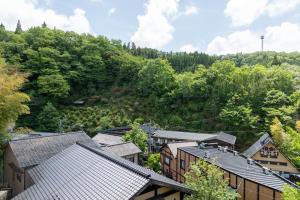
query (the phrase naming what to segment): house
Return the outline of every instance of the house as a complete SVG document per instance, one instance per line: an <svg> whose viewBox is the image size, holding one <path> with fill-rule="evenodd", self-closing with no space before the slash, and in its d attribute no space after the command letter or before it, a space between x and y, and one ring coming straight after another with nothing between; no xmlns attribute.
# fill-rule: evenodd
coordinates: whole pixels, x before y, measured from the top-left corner
<svg viewBox="0 0 300 200"><path fill-rule="evenodd" d="M110 152L115 154L126 159L138 164L138 158L140 153L142 153L142 151L134 144L130 142L124 142L122 138L123 137L99 133L97 135L93 137L93 141L102 146L102 150L103 149Z"/></svg>
<svg viewBox="0 0 300 200"><path fill-rule="evenodd" d="M196 146L198 145L197 142L181 142L179 143L172 143L164 144L160 151L160 156L161 170L164 175L173 179L174 180L176 180L176 170L173 169L176 169L177 161L177 149L180 147Z"/></svg>
<svg viewBox="0 0 300 200"><path fill-rule="evenodd" d="M234 148L235 140L236 142L236 137L226 133L222 132L212 134L204 133L183 132L179 131L178 131L157 130L156 130L153 135L152 137L154 142L156 146L156 148L160 148L163 144L181 142L211 142L209 143L215 142L222 146L227 146L232 149Z"/></svg>
<svg viewBox="0 0 300 200"><path fill-rule="evenodd" d="M202 159L209 163L216 165L224 172L224 178L228 180L228 183L231 188L236 189L240 196L241 200L281 200L282 190L285 184L289 185L293 187L297 187L296 185L253 160L246 157L237 152L220 146L210 145L202 145L191 147L179 147L177 150L177 162L175 167L171 165L171 169L176 175L174 180L183 183L185 182L185 173L189 171L191 165L195 163L200 159ZM172 152L170 148L168 152Z"/></svg>
<svg viewBox="0 0 300 200"><path fill-rule="evenodd" d="M69 147L63 151L57 154L33 169L29 170L28 174L31 179L30 184L31 186L24 191L12 199L15 200L21 200L28 199L32 200L51 199L63 199L67 200L80 199L126 200L131 199L139 200L150 199L182 200L184 195L191 193L191 190L179 183L133 163L108 152L78 143Z"/></svg>
<svg viewBox="0 0 300 200"><path fill-rule="evenodd" d="M82 132L71 132L73 133L59 134L42 134L43 136L38 135L12 139L12 140L7 142L4 147L4 181L12 190L12 194L13 196L23 191L28 187L29 181L28 170L36 166L72 145L78 142L91 146L95 147L97 146L86 133Z"/></svg>
<svg viewBox="0 0 300 200"><path fill-rule="evenodd" d="M256 161L262 165L271 169L271 170L279 172L282 176L289 178L289 175L294 174L292 175L299 174L299 171L287 157L283 154L280 151L275 145L274 142L271 137L268 133L266 133L260 137L254 144L247 149L244 153L245 156L251 158Z"/></svg>

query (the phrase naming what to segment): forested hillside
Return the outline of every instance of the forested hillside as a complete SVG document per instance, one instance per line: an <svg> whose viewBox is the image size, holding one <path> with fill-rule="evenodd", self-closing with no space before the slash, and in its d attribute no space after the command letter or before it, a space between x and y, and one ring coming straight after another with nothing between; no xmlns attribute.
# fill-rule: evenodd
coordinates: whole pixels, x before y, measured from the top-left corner
<svg viewBox="0 0 300 200"><path fill-rule="evenodd" d="M66 131L83 129L92 135L101 130L111 127L126 125L137 119L141 122L153 122L166 129L213 132L223 130L237 135L242 144L250 144L260 132L269 130L269 126L276 115L284 125L294 126L296 120L299 119L300 89L300 53L277 53L271 52L229 55L219 57L198 53L189 54L185 53L167 53L145 48L136 48L134 44L127 45L115 40L111 41L102 36L82 35L48 28L45 26L32 28L27 31L18 30L14 32L6 31L4 27L0 28L0 54L8 64L14 65L27 74L28 80L22 89L32 98L29 104L31 114L25 115L18 120L17 126L44 131Z"/></svg>

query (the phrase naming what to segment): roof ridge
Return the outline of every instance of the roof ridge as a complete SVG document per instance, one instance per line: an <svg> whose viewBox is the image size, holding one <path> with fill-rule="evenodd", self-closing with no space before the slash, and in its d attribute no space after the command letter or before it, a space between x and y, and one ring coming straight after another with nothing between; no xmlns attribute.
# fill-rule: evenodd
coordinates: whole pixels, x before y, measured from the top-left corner
<svg viewBox="0 0 300 200"><path fill-rule="evenodd" d="M58 136L69 135L74 134L83 133L87 134L83 131L79 131L75 132L71 132L59 133L54 133L53 135L37 136L33 137L29 137L14 139L10 140L9 142L19 141L26 140L30 140L43 138L52 137Z"/></svg>
<svg viewBox="0 0 300 200"><path fill-rule="evenodd" d="M108 145L105 147L108 147L120 145L132 143L133 144L135 143L129 142L123 142L121 143L120 143Z"/></svg>
<svg viewBox="0 0 300 200"><path fill-rule="evenodd" d="M151 178L151 174L150 173L148 174L140 171L120 161L112 157L107 155L108 154L103 153L99 150L94 149L83 144L79 142L76 142L76 144L90 151L107 159L115 163L116 164L121 166L131 171L140 175L145 178L149 179Z"/></svg>

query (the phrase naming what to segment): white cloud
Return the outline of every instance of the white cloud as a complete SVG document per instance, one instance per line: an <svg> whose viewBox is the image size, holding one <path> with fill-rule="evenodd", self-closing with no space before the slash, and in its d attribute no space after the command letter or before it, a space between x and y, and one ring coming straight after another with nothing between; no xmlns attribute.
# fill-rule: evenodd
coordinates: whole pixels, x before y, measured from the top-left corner
<svg viewBox="0 0 300 200"><path fill-rule="evenodd" d="M223 54L241 52L245 53L250 52L259 51L261 47L260 34L253 32L249 30L235 32L225 37L218 36L209 43L206 52L210 54ZM264 48L265 50L290 52L295 51L300 51L300 25L287 22L285 22L278 26L271 26L266 28L264 32L265 39L264 42Z"/></svg>
<svg viewBox="0 0 300 200"><path fill-rule="evenodd" d="M263 13L268 2L268 0L229 0L226 6L226 8L224 12L225 16L230 17L232 22L232 25L235 26L249 25L259 17Z"/></svg>
<svg viewBox="0 0 300 200"><path fill-rule="evenodd" d="M16 25L18 18L21 22L23 29L27 29L33 26L40 26L44 21L50 27L54 27L65 30L69 30L74 31L80 33L91 32L90 25L88 20L85 15L85 11L79 8L77 8L73 11L73 15L68 16L56 13L54 10L50 9L38 8L37 1L35 0L11 0L7 1L0 1L0 21L5 25L7 29L11 30L15 30Z"/></svg>
<svg viewBox="0 0 300 200"><path fill-rule="evenodd" d="M109 8L108 15L109 16L110 16L114 14L116 10L116 8L111 8L110 10Z"/></svg>
<svg viewBox="0 0 300 200"><path fill-rule="evenodd" d="M185 52L190 53L194 52L198 50L199 49L191 44L186 44L182 46L181 45L180 50L181 52Z"/></svg>
<svg viewBox="0 0 300 200"><path fill-rule="evenodd" d="M300 5L300 0L229 0L224 11L225 16L230 17L232 22L233 27L234 26L246 26L251 24L262 15L267 15L271 17L285 13L294 9L298 6Z"/></svg>
<svg viewBox="0 0 300 200"><path fill-rule="evenodd" d="M139 23L137 31L132 35L131 40L137 44L137 45L142 47L159 48L159 49L163 47L170 42L173 38L174 27L171 23L171 19L178 14L178 6L179 0L147 0L149 1L145 4L146 10L144 15L138 15L138 23Z"/></svg>
<svg viewBox="0 0 300 200"><path fill-rule="evenodd" d="M193 5L189 5L185 7L184 15L188 16L198 14L199 8L197 6Z"/></svg>

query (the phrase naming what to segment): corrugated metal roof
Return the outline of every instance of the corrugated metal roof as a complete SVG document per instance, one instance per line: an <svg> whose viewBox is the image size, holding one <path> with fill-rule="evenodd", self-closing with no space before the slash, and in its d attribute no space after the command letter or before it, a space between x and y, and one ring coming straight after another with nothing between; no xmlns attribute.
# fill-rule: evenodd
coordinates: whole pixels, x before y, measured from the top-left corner
<svg viewBox="0 0 300 200"><path fill-rule="evenodd" d="M92 138L96 143L103 145L113 145L117 144L124 143L124 142L121 136L110 135L108 134L98 133L97 135Z"/></svg>
<svg viewBox="0 0 300 200"><path fill-rule="evenodd" d="M70 133L60 134L43 136L28 138L16 139L9 142L9 144L17 160L19 167L23 168L36 165L48 159L58 153L77 142L81 142L90 146L97 147L98 145L92 141L90 137L86 133L82 132L74 132Z"/></svg>
<svg viewBox="0 0 300 200"><path fill-rule="evenodd" d="M32 178L35 184L16 196L13 200L20 200L63 199L67 200L80 199L116 199L114 200L130 199L149 184L155 184L159 183L165 185L169 185L181 191L191 191L182 185L176 182L137 165L105 151L88 147L87 146L75 144L36 167L29 171L29 174Z"/></svg>
<svg viewBox="0 0 300 200"><path fill-rule="evenodd" d="M273 143L273 141L269 134L267 133L266 133L260 137L257 141L246 150L243 154L248 157L251 157L261 149L265 146L264 145L269 143L269 142Z"/></svg>
<svg viewBox="0 0 300 200"><path fill-rule="evenodd" d="M107 151L111 152L117 155L122 157L125 156L141 153L142 151L134 144L130 142L126 143L124 143L112 145L107 146L101 148Z"/></svg>
<svg viewBox="0 0 300 200"><path fill-rule="evenodd" d="M254 164L248 164L247 158L241 155L234 155L232 151L229 150L226 152L221 151L216 148L204 148L202 149L198 147L182 147L180 149L191 154L200 158L204 158L209 162L213 163L221 168L226 170L239 176L252 181L279 191L282 191L284 185L287 184L297 187L294 184L280 176L272 172L268 174L264 173L262 166L258 164L254 161ZM209 152L209 159L205 158L205 153L205 152Z"/></svg>

